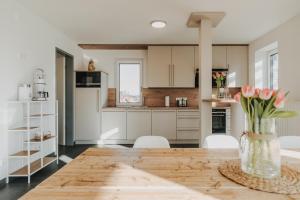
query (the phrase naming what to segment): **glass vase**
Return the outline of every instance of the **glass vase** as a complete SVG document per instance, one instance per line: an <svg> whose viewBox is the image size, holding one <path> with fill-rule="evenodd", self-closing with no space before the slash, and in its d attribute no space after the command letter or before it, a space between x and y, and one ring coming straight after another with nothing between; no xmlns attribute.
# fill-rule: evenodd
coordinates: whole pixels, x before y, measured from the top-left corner
<svg viewBox="0 0 300 200"><path fill-rule="evenodd" d="M250 124L248 119L248 131L244 133L241 137L240 151L241 163L241 167L242 171L253 176L269 179L274 178L280 176L281 168L280 150L280 146L279 141L276 134L275 123L275 119L271 118L266 119L255 119L255 122Z"/></svg>

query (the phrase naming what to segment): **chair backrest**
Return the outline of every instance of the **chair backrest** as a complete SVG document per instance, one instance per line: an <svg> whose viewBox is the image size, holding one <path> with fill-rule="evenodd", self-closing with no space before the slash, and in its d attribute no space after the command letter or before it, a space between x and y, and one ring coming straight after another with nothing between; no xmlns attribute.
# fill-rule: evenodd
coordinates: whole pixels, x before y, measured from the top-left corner
<svg viewBox="0 0 300 200"><path fill-rule="evenodd" d="M279 136L280 147L283 148L300 148L300 136L281 136L280 138Z"/></svg>
<svg viewBox="0 0 300 200"><path fill-rule="evenodd" d="M133 146L133 148L170 148L170 146L168 140L166 138L159 136L142 136L138 138L137 138Z"/></svg>
<svg viewBox="0 0 300 200"><path fill-rule="evenodd" d="M239 148L239 143L237 139L232 136L224 135L211 135L206 137L203 143L203 148L235 148L233 149Z"/></svg>

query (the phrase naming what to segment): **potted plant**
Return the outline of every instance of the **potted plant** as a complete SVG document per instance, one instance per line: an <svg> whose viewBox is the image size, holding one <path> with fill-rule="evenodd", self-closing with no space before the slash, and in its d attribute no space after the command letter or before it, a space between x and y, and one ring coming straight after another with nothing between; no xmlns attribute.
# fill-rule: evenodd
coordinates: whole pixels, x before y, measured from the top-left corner
<svg viewBox="0 0 300 200"><path fill-rule="evenodd" d="M241 135L240 145L241 167L243 172L263 178L271 178L279 176L281 171L280 150L280 145L276 134L275 119L292 117L296 115L296 112L283 110L283 109L288 93L285 93L281 90L272 90L268 88L260 89L249 86L243 86L240 93L236 94L234 98L240 103L246 115L247 123L246 131Z"/></svg>

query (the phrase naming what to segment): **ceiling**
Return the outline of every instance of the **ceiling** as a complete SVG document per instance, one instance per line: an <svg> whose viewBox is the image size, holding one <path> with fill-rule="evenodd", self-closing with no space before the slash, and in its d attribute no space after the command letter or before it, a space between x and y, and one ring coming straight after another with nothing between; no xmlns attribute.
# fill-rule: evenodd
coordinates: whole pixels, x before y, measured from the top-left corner
<svg viewBox="0 0 300 200"><path fill-rule="evenodd" d="M74 40L79 43L118 44L188 44L197 43L198 33L196 28L187 28L186 23L191 12L204 11L224 11L226 15L219 25L214 30L213 43L218 44L236 44L248 43L252 41L278 26L294 16L300 13L300 0L17 0L30 10L39 15ZM154 29L150 26L150 22L156 19L161 19L167 22L167 27L163 29Z"/></svg>

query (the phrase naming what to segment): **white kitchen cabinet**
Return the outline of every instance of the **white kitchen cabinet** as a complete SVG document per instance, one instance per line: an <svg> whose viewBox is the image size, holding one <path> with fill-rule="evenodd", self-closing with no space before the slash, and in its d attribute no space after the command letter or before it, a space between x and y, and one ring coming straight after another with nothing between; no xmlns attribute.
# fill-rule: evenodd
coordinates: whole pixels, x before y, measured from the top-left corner
<svg viewBox="0 0 300 200"><path fill-rule="evenodd" d="M152 135L161 136L171 140L176 140L176 111L174 110L171 111L167 110L160 111L158 110L153 110L152 113Z"/></svg>
<svg viewBox="0 0 300 200"><path fill-rule="evenodd" d="M248 83L247 75L248 73L248 46L227 46L227 65L229 69L227 81L228 87L240 87Z"/></svg>
<svg viewBox="0 0 300 200"><path fill-rule="evenodd" d="M134 140L141 136L144 136L151 135L151 110L147 111L148 110L130 111L130 109L127 113L127 140Z"/></svg>
<svg viewBox="0 0 300 200"><path fill-rule="evenodd" d="M194 47L192 46L174 46L176 47L172 47L172 84L173 87L187 87L185 88L191 87L195 87L195 66L194 51Z"/></svg>
<svg viewBox="0 0 300 200"><path fill-rule="evenodd" d="M191 140L200 139L200 113L198 110L188 111L179 111L181 110L177 111L177 139L180 140Z"/></svg>
<svg viewBox="0 0 300 200"><path fill-rule="evenodd" d="M100 139L100 118L101 116L99 111L100 107L100 101L99 97L100 93L100 89L98 88L76 88L75 103L75 111L76 115L75 122L75 140L80 141L94 141Z"/></svg>
<svg viewBox="0 0 300 200"><path fill-rule="evenodd" d="M174 87L189 88L194 87L195 73L195 58L194 46L150 46L148 48L148 54L147 77L148 87L156 88L159 87L170 88Z"/></svg>
<svg viewBox="0 0 300 200"><path fill-rule="evenodd" d="M212 67L215 68L227 68L227 47L225 46L213 46L212 49Z"/></svg>
<svg viewBox="0 0 300 200"><path fill-rule="evenodd" d="M148 49L148 55L147 76L147 86L150 87L171 87L171 58L172 60L171 51L171 47L169 46L149 46Z"/></svg>
<svg viewBox="0 0 300 200"><path fill-rule="evenodd" d="M126 111L103 111L102 114L102 126L101 139L104 140L113 140L111 139L117 140L126 139Z"/></svg>

